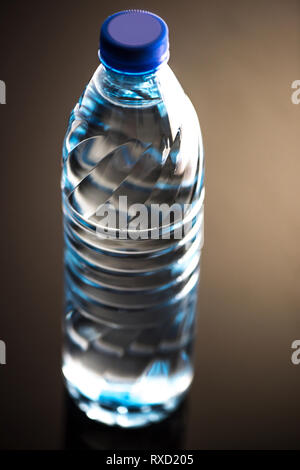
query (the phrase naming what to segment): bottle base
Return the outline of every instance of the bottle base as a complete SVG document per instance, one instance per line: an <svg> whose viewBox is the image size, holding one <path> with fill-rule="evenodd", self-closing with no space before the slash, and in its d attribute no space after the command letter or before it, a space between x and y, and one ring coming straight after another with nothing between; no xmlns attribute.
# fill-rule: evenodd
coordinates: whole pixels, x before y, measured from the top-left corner
<svg viewBox="0 0 300 470"><path fill-rule="evenodd" d="M71 384L66 379L65 381L66 387L71 397L80 410L83 411L88 418L103 424L111 426L117 426L123 428L135 428L144 427L161 421L165 419L174 411L175 411L186 396L187 392L182 393L181 395L168 400L166 403L158 405L130 406L125 406L111 402L102 403L98 401L91 400L86 397Z"/></svg>

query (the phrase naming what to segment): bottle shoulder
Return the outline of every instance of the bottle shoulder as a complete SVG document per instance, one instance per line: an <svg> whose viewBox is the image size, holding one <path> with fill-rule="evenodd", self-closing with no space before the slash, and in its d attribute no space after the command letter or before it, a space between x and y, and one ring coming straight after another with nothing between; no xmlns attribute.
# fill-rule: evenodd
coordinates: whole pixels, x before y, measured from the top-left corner
<svg viewBox="0 0 300 470"><path fill-rule="evenodd" d="M145 201L150 204L168 201L182 204L191 203L198 200L203 184L203 154L200 130L196 113L191 102L182 89L174 75L170 70L155 77L155 103L143 105L128 105L128 100L133 101L133 91L130 97L124 95L127 103L122 102L116 94L107 97L99 80L100 69L95 74L72 113L64 144L63 157L63 177L62 184L64 193L75 212L85 220L91 220L101 202L109 200L117 194L125 194L134 203ZM172 77L172 80L167 87L167 77ZM133 88L135 95L138 90Z"/></svg>
<svg viewBox="0 0 300 470"><path fill-rule="evenodd" d="M153 145L159 150L161 145L161 139L173 143L179 130L187 129L191 126L199 134L197 115L190 100L186 95L170 67L166 66L145 80L132 76L121 76L115 73L108 73L104 66L99 66L71 114L68 128L65 139L64 154L69 153L79 142L96 135L111 134L120 141L130 138L142 140Z"/></svg>

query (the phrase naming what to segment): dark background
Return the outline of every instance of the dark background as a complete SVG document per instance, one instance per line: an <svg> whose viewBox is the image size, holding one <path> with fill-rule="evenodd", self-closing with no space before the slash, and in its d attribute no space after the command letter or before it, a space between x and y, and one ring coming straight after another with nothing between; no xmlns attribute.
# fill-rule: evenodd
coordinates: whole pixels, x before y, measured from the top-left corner
<svg viewBox="0 0 300 470"><path fill-rule="evenodd" d="M299 129L300 107L291 103L291 83L300 77L300 2L295 0L203 1L74 1L2 1L0 9L0 77L7 85L7 105L0 105L1 207L1 294L0 337L7 344L7 365L0 365L0 448L5 449L54 449L79 447L113 449L127 448L240 449L300 449L300 367L291 363L291 342L300 338L300 306ZM62 281L62 245L60 203L60 169L61 147L69 113L98 64L97 51L99 28L106 16L124 8L145 8L162 16L169 23L171 46L171 66L195 105L203 131L206 156L206 193L205 246L202 265L195 378L187 403L168 421L143 431L116 431L90 423L75 411L64 395L60 372Z"/></svg>

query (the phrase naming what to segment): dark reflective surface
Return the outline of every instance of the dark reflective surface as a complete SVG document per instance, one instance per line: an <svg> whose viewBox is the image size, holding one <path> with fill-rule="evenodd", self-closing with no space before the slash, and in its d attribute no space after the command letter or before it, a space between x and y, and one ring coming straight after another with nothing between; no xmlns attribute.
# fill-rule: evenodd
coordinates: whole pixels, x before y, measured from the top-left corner
<svg viewBox="0 0 300 470"><path fill-rule="evenodd" d="M149 445L162 448L183 446L187 449L300 449L300 367L291 363L291 343L300 337L300 310L299 131L300 106L291 103L291 83L300 78L300 0L223 1L209 0L187 4L179 0L145 0L138 7L154 11L167 20L171 35L171 66L191 98L199 115L204 137L206 164L205 234L198 308L198 334L195 353L195 377L183 417L174 416L168 423L138 431L118 431L88 422L66 406L61 378L62 244L60 174L61 147L69 113L98 64L97 47L100 25L107 15L128 7L128 1L101 2L94 0L79 1L2 1L0 16L0 79L6 82L7 105L0 105L1 200L1 220L0 337L7 345L7 365L0 365L0 449L56 449L86 446L114 449Z"/></svg>

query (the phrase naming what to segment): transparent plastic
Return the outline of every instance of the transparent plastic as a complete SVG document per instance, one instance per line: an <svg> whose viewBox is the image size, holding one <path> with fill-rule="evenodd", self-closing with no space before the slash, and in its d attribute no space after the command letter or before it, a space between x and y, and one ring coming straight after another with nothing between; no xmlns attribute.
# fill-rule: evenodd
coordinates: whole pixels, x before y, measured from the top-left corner
<svg viewBox="0 0 300 470"><path fill-rule="evenodd" d="M162 419L176 407L187 391L193 379L193 345L195 333L197 286L199 275L199 262L203 239L204 162L201 135L196 113L169 66L165 64L157 72L144 75L130 75L114 72L100 65L71 114L63 149L62 195L63 202L65 250L65 298L63 372L68 390L80 408L91 418L112 425L127 427L142 426ZM101 204L108 203L120 210L118 203L120 196L127 196L128 206L138 203L149 207L154 204L187 204L188 209L183 220L160 221L155 237L134 238L135 228L131 228L132 238L122 238L119 226L115 231L115 239L98 237L97 228L101 222L96 212ZM173 236L175 228L189 220L188 229L179 240Z"/></svg>

